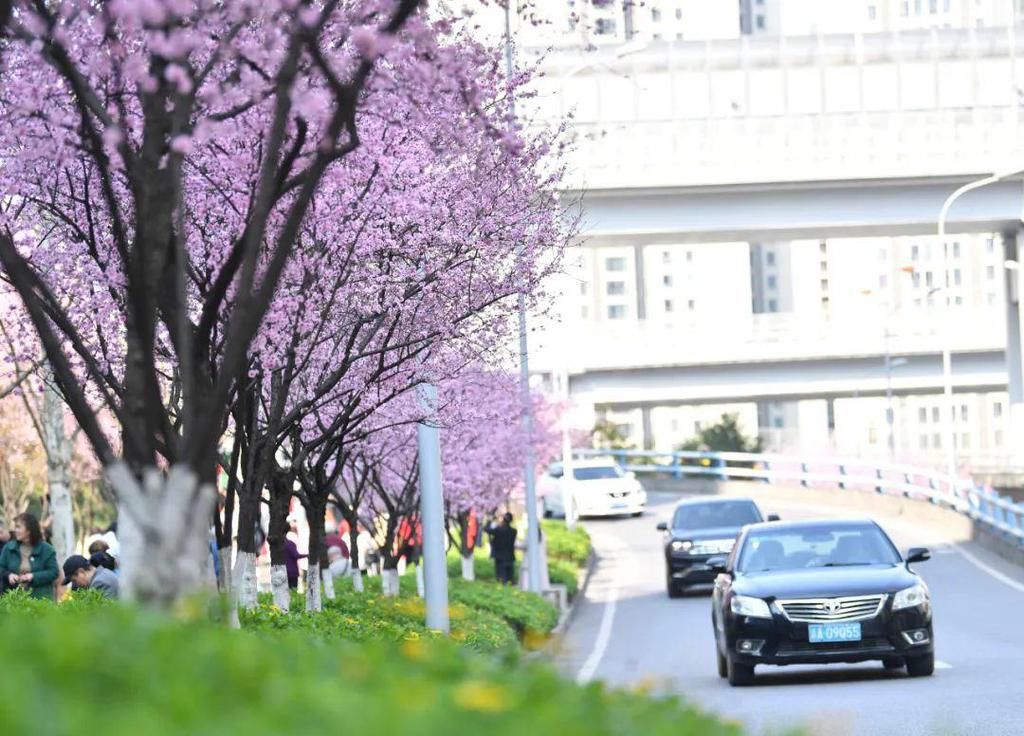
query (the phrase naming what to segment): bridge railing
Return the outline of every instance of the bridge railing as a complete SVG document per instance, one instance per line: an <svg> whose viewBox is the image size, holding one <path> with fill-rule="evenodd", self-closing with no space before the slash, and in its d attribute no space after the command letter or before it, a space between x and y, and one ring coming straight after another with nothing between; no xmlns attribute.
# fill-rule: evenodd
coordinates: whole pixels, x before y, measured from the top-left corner
<svg viewBox="0 0 1024 736"><path fill-rule="evenodd" d="M1024 544L1024 505L1001 495L993 489L975 484L971 479L962 477L951 478L944 473L901 464L880 464L857 458L800 456L767 453L680 451L667 452L632 450L574 449L574 456L582 458L611 457L625 471L676 478L707 477L722 480L748 480L772 483L835 488L837 492L859 490L898 496L951 509L989 526L1020 544Z"/></svg>

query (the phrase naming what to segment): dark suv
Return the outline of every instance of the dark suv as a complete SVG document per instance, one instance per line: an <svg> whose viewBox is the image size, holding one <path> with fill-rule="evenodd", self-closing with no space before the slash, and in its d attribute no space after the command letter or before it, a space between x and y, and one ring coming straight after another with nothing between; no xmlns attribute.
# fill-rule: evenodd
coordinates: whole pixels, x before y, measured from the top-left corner
<svg viewBox="0 0 1024 736"><path fill-rule="evenodd" d="M679 597L688 586L714 583L716 573L706 565L708 558L729 554L741 528L748 524L763 522L765 518L754 501L748 498L694 498L679 503L674 510L671 525L662 521L657 528L665 534L666 586L669 597ZM777 520L777 516L768 516L769 521Z"/></svg>

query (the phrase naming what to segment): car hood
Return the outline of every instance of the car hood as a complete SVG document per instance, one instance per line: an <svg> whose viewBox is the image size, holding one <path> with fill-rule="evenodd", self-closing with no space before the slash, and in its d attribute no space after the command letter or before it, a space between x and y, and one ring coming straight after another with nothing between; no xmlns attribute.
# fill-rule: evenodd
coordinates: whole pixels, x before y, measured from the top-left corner
<svg viewBox="0 0 1024 736"><path fill-rule="evenodd" d="M572 484L572 489L573 493L605 493L631 491L636 490L640 484L635 478L612 478L608 479L574 480Z"/></svg>
<svg viewBox="0 0 1024 736"><path fill-rule="evenodd" d="M672 539L697 541L704 540L735 539L741 529L738 527L721 527L717 528L695 529L672 529Z"/></svg>
<svg viewBox="0 0 1024 736"><path fill-rule="evenodd" d="M864 595L880 593L893 593L919 583L919 578L902 564L821 568L790 571L773 571L738 574L733 587L734 593L767 599L818 598Z"/></svg>

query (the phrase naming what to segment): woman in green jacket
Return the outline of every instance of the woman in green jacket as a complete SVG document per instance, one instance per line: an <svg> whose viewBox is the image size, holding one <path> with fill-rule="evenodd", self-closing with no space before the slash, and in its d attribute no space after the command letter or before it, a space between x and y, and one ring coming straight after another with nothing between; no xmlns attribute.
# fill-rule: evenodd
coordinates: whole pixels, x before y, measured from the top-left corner
<svg viewBox="0 0 1024 736"><path fill-rule="evenodd" d="M0 573L7 584L8 589L20 588L28 591L32 597L55 599L55 582L59 574L55 551L51 545L43 541L39 521L31 513L23 513L16 517L13 537L0 551Z"/></svg>

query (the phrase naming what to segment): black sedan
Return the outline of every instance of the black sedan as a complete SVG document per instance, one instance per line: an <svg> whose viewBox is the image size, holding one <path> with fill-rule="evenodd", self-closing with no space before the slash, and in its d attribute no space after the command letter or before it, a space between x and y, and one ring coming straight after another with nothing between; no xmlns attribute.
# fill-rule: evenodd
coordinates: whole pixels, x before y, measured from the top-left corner
<svg viewBox="0 0 1024 736"><path fill-rule="evenodd" d="M671 523L660 522L657 528L665 533L666 586L669 597L679 597L689 586L713 583L717 573L706 564L710 557L729 554L741 528L745 525L764 521L764 517L755 502L748 498L696 498L683 501L675 507ZM768 520L779 518L771 515Z"/></svg>
<svg viewBox="0 0 1024 736"><path fill-rule="evenodd" d="M812 664L880 660L887 669L906 668L910 676L929 676L934 670L932 613L928 586L909 565L929 559L928 549L914 547L903 559L885 532L873 520L757 523L744 528L730 557L711 558L707 564L717 570L712 611L719 674L733 685L752 684L756 664Z"/></svg>

